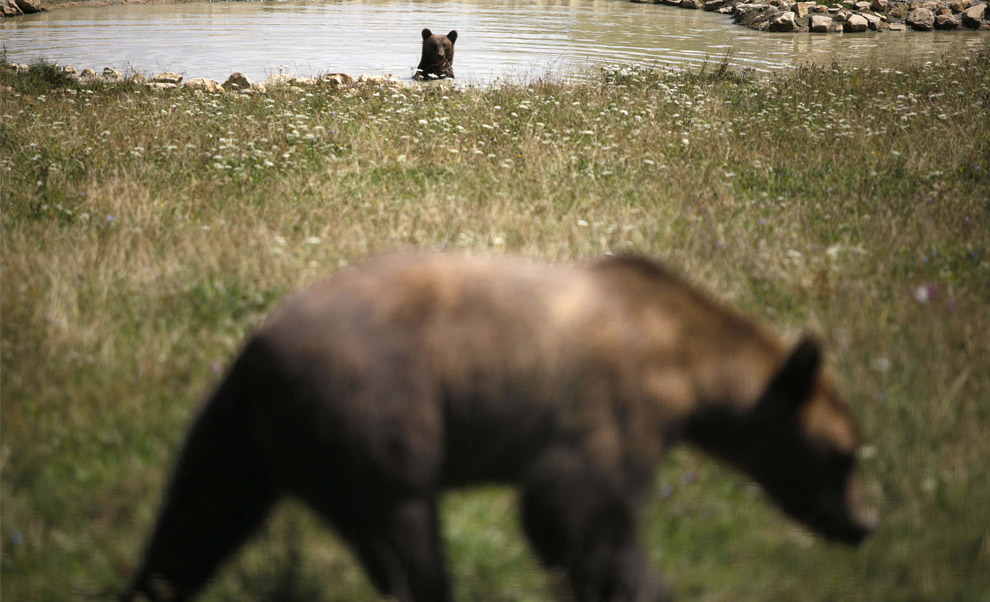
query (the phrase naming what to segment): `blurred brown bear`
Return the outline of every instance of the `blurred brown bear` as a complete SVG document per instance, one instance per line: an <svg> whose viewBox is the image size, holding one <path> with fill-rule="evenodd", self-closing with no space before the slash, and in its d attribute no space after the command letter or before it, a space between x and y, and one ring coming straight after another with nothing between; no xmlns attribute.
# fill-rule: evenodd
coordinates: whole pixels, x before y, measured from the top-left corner
<svg viewBox="0 0 990 602"><path fill-rule="evenodd" d="M262 522L275 502L288 495L302 500L328 521L353 549L378 591L403 602L444 602L452 599L442 553L437 501L445 489L484 481L518 485L523 527L542 563L566 573L575 601L668 601L667 591L636 537L640 511L662 456L678 439L692 443L750 474L783 510L829 538L855 545L874 528L858 484L856 453L860 442L851 413L821 371L819 346L809 337L789 346L768 330L707 297L650 260L609 256L582 267L555 267L503 259L489 260L442 254L403 254L380 258L338 274L291 299L253 334L195 421L184 444L144 559L124 599L183 600L190 598Z"/></svg>

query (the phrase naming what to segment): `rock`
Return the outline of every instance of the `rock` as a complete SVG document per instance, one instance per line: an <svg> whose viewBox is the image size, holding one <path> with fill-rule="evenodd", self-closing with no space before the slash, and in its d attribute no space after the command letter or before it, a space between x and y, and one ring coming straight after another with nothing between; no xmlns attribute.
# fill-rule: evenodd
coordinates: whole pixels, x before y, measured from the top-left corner
<svg viewBox="0 0 990 602"><path fill-rule="evenodd" d="M110 67L106 67L103 69L102 78L105 80L111 82L120 82L124 80L124 78L121 72L117 70Z"/></svg>
<svg viewBox="0 0 990 602"><path fill-rule="evenodd" d="M919 8L910 11L907 16L906 20L906 24L916 30L921 31L928 31L933 29L935 15L931 10L924 8Z"/></svg>
<svg viewBox="0 0 990 602"><path fill-rule="evenodd" d="M256 83L240 72L233 72L222 85L223 88L227 90L252 90Z"/></svg>
<svg viewBox="0 0 990 602"><path fill-rule="evenodd" d="M75 67L71 66L65 66L62 70L64 74L69 75L77 75L77 71Z"/></svg>
<svg viewBox="0 0 990 602"><path fill-rule="evenodd" d="M758 12L766 9L768 5L763 4L749 3L744 3L735 5L734 10L734 15L746 14L752 12Z"/></svg>
<svg viewBox="0 0 990 602"><path fill-rule="evenodd" d="M35 2L31 0L14 0L14 1L23 14L31 14L41 12L46 10L41 6L40 2Z"/></svg>
<svg viewBox="0 0 990 602"><path fill-rule="evenodd" d="M892 23L888 25L888 30L892 32L902 32L907 30L906 26L902 23Z"/></svg>
<svg viewBox="0 0 990 602"><path fill-rule="evenodd" d="M361 85L372 86L383 86L387 85L387 78L380 76L376 76L362 75L358 77L357 83Z"/></svg>
<svg viewBox="0 0 990 602"><path fill-rule="evenodd" d="M964 11L971 6L972 3L971 0L952 0L949 4L949 8L955 13L959 13Z"/></svg>
<svg viewBox="0 0 990 602"><path fill-rule="evenodd" d="M861 13L860 17L861 16L867 21L869 29L876 31L880 30L883 26L883 22L880 17L872 13L866 12L868 13Z"/></svg>
<svg viewBox="0 0 990 602"><path fill-rule="evenodd" d="M737 5L737 10L733 19L733 23L757 29L757 25L761 21L768 11L775 10L766 5L744 4L746 5Z"/></svg>
<svg viewBox="0 0 990 602"><path fill-rule="evenodd" d="M984 18L986 13L987 5L983 3L979 3L972 6L962 12L962 24L969 28L976 29L980 27L980 23Z"/></svg>
<svg viewBox="0 0 990 602"><path fill-rule="evenodd" d="M869 26L868 22L862 15L854 14L849 16L843 24L843 31L850 33L856 33L866 31Z"/></svg>
<svg viewBox="0 0 990 602"><path fill-rule="evenodd" d="M136 84L143 84L147 82L147 77L140 73L135 73L130 79L130 81Z"/></svg>
<svg viewBox="0 0 990 602"><path fill-rule="evenodd" d="M679 5L681 8L694 9L702 9L702 2L699 0L681 0Z"/></svg>
<svg viewBox="0 0 990 602"><path fill-rule="evenodd" d="M23 11L18 6L14 0L0 0L0 16L7 17L22 15Z"/></svg>
<svg viewBox="0 0 990 602"><path fill-rule="evenodd" d="M888 5L888 0L872 0L869 8L875 12L881 13L886 12Z"/></svg>
<svg viewBox="0 0 990 602"><path fill-rule="evenodd" d="M143 85L149 89L156 90L175 89L178 87L175 83L163 82L156 81L152 80L152 81L147 82Z"/></svg>
<svg viewBox="0 0 990 602"><path fill-rule="evenodd" d="M294 82L294 78L287 74L280 73L270 75L265 82L265 86L284 86L289 85Z"/></svg>
<svg viewBox="0 0 990 602"><path fill-rule="evenodd" d="M89 68L85 68L79 73L80 77L87 78L91 78L96 76L96 75L95 71Z"/></svg>
<svg viewBox="0 0 990 602"><path fill-rule="evenodd" d="M816 3L810 2L797 2L792 5L790 10L798 17L803 17L808 15L811 9L811 7L816 5Z"/></svg>
<svg viewBox="0 0 990 602"><path fill-rule="evenodd" d="M707 0L702 4L702 9L706 11L714 11L722 8L725 3L726 5L726 0Z"/></svg>
<svg viewBox="0 0 990 602"><path fill-rule="evenodd" d="M163 72L151 78L150 83L157 83L172 84L172 87L177 87L182 82L183 76L170 72Z"/></svg>
<svg viewBox="0 0 990 602"><path fill-rule="evenodd" d="M316 85L319 81L315 78L309 77L305 77L303 78L295 78L293 83L298 86L312 86Z"/></svg>
<svg viewBox="0 0 990 602"><path fill-rule="evenodd" d="M796 20L795 13L791 12L784 12L772 20L769 26L769 31L776 32L793 32L796 28Z"/></svg>
<svg viewBox="0 0 990 602"><path fill-rule="evenodd" d="M337 88L350 86L354 85L355 81L353 77L344 73L333 73L324 75L319 78L319 82L332 88Z"/></svg>
<svg viewBox="0 0 990 602"><path fill-rule="evenodd" d="M908 2L895 1L897 2L891 2L888 6L888 15L895 18L904 19L907 15L910 9Z"/></svg>
<svg viewBox="0 0 990 602"><path fill-rule="evenodd" d="M871 6L870 3L864 0L855 3L853 7L856 11L865 11L870 10Z"/></svg>
<svg viewBox="0 0 990 602"><path fill-rule="evenodd" d="M941 14L935 17L934 28L940 30L948 30L957 29L960 25L960 18L954 15Z"/></svg>
<svg viewBox="0 0 990 602"><path fill-rule="evenodd" d="M816 14L811 16L809 28L811 32L820 33L824 33L828 32L834 20L830 17L825 15Z"/></svg>
<svg viewBox="0 0 990 602"><path fill-rule="evenodd" d="M208 93L219 93L224 91L224 87L218 83L215 79L194 78L185 82L184 87L196 91L200 91Z"/></svg>

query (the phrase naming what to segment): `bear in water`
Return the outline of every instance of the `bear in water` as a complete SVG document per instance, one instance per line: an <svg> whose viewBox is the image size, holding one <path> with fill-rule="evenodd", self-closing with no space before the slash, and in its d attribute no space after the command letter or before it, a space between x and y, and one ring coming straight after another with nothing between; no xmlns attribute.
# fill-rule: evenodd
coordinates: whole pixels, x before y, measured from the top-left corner
<svg viewBox="0 0 990 602"><path fill-rule="evenodd" d="M451 78L455 77L452 67L454 55L454 45L458 35L456 30L451 31L446 35L434 35L429 28L423 28L422 33L423 43L421 60L417 68L415 78L421 80Z"/></svg>
<svg viewBox="0 0 990 602"><path fill-rule="evenodd" d="M609 257L581 266L545 266L521 261L416 253L383 257L337 274L284 304L251 337L195 421L184 443L144 559L123 599L171 602L191 599L263 521L280 498L300 498L330 523L351 547L378 591L400 602L451 602L452 595L443 556L437 500L445 489L494 481L518 486L522 527L544 565L565 572L575 602L661 602L670 598L638 536L639 517L662 456L678 440L689 442L749 474L785 512L832 540L859 544L875 527L857 476L858 433L851 410L822 371L820 346L810 337L788 345L769 329L706 296L656 263L636 257Z"/></svg>

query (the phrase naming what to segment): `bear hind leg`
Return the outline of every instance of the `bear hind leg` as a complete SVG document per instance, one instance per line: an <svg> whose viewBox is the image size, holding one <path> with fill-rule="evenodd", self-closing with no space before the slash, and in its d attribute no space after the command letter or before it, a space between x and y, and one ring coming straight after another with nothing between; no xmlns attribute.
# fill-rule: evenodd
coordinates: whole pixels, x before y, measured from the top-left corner
<svg viewBox="0 0 990 602"><path fill-rule="evenodd" d="M156 602L171 602L189 599L199 591L221 563L244 543L265 518L278 496L276 489L267 478L261 455L250 434L249 417L239 398L236 371L224 381L196 419L183 445L142 563L123 599L150 599Z"/></svg>

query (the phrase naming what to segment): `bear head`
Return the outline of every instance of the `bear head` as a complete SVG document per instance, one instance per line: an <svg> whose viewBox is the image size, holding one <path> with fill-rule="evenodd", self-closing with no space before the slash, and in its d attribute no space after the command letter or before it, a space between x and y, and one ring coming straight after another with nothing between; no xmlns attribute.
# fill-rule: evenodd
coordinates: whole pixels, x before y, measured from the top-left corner
<svg viewBox="0 0 990 602"><path fill-rule="evenodd" d="M454 55L454 44L457 38L457 31L451 31L446 35L435 35L427 28L423 28L422 33L423 42L422 49L422 56L415 75L416 79L438 79L454 77L452 66Z"/></svg>

